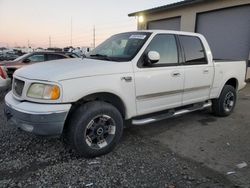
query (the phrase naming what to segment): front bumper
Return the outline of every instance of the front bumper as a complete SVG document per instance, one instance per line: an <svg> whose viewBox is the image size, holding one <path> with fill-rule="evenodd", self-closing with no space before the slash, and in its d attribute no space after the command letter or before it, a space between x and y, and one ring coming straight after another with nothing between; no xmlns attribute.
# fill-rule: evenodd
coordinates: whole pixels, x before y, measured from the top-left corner
<svg viewBox="0 0 250 188"><path fill-rule="evenodd" d="M41 104L29 102L22 102L17 100L13 97L10 91L5 98L5 107L4 111L7 118L9 124L28 132L31 132L38 135L58 135L62 134L63 128L69 111L71 107L71 104Z"/></svg>

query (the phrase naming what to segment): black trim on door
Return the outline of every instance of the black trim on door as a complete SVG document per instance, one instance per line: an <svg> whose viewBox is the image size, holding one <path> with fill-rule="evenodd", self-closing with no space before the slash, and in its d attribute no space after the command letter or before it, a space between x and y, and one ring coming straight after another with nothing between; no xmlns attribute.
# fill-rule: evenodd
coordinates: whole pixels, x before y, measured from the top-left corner
<svg viewBox="0 0 250 188"><path fill-rule="evenodd" d="M176 40L178 47L179 60L179 64L182 65L185 61L185 56L183 48L179 39L179 35L175 35Z"/></svg>

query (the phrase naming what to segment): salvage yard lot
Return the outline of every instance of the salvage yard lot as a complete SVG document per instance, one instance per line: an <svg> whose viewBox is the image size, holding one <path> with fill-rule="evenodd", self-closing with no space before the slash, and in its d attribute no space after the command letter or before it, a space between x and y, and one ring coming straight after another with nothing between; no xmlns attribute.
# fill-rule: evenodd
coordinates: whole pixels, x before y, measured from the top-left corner
<svg viewBox="0 0 250 188"><path fill-rule="evenodd" d="M249 114L250 104L250 85L248 84L247 88L241 91L236 109L232 115L226 118L217 118L211 115L208 111L196 112L179 117L144 126L129 127L125 131L122 141L114 151L107 155L93 159L87 159L81 158L65 147L59 138L50 138L38 137L13 128L8 126L3 115L3 101L1 96L0 113L0 187L35 187L39 186L44 187L149 187L233 187L236 185L243 187L250 187L250 126L250 118ZM236 165L245 161L249 166L239 169ZM235 172L230 175L226 175L227 172Z"/></svg>

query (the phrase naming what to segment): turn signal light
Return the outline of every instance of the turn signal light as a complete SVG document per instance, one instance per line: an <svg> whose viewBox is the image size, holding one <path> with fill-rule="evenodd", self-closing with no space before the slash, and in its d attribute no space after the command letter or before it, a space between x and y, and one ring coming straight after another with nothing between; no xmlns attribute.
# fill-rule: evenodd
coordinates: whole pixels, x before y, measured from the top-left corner
<svg viewBox="0 0 250 188"><path fill-rule="evenodd" d="M60 95L60 88L57 86L53 86L51 93L51 100L55 100L59 99Z"/></svg>

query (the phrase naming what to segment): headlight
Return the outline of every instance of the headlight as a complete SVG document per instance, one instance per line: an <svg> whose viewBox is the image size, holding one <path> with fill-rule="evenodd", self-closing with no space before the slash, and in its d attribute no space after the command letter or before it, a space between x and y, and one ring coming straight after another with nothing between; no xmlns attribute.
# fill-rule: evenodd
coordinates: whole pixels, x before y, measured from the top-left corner
<svg viewBox="0 0 250 188"><path fill-rule="evenodd" d="M56 100L60 98L60 88L56 85L43 84L37 83L33 83L29 88L27 94L28 97L38 99L52 100Z"/></svg>

